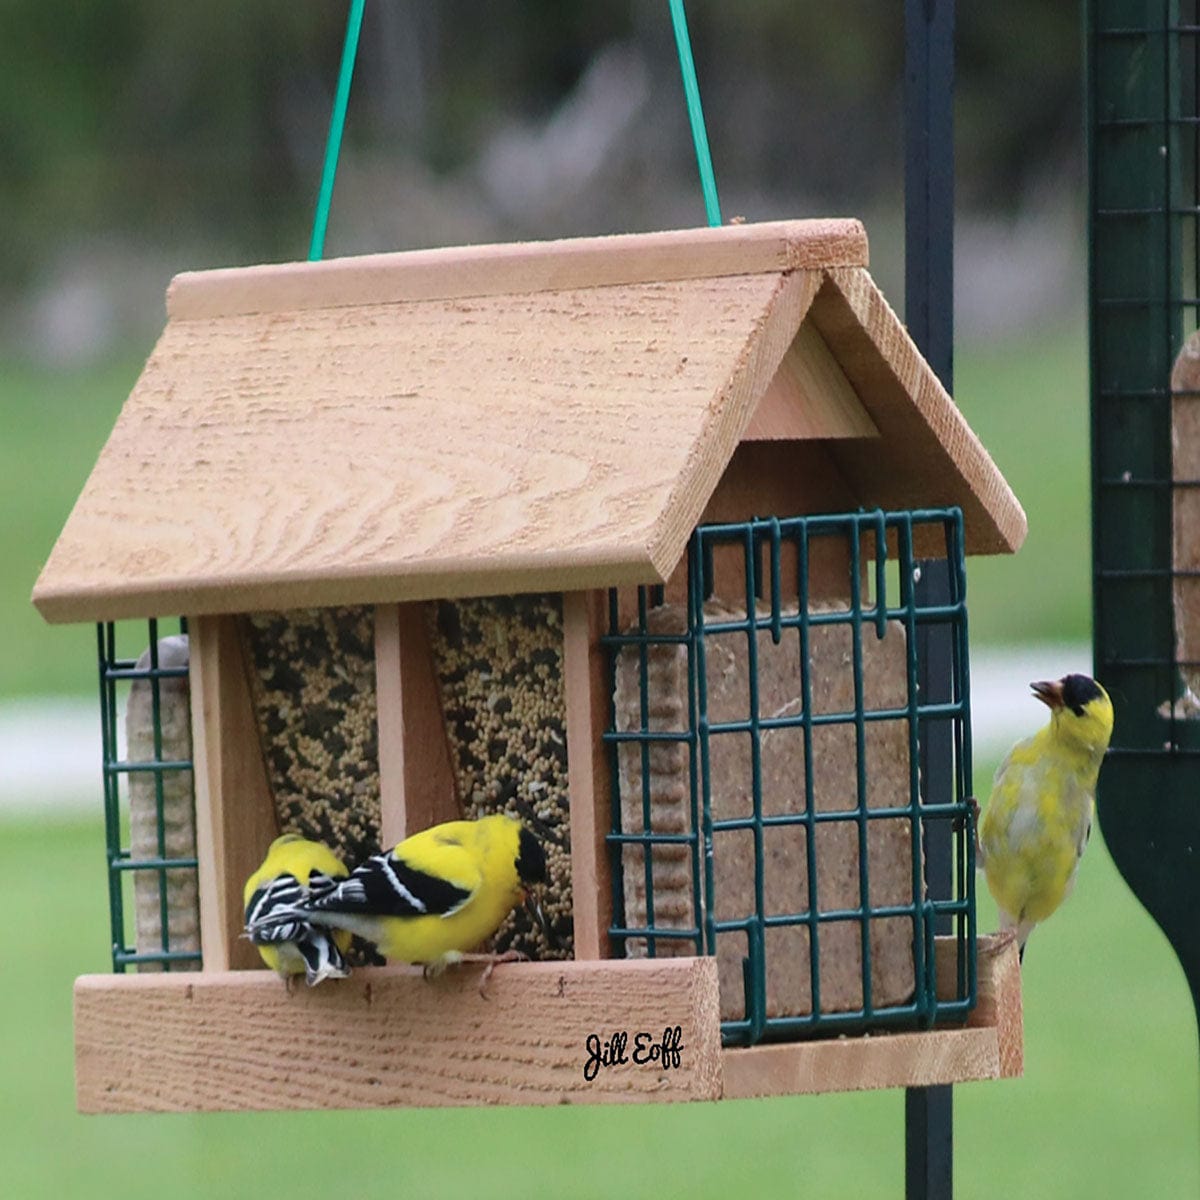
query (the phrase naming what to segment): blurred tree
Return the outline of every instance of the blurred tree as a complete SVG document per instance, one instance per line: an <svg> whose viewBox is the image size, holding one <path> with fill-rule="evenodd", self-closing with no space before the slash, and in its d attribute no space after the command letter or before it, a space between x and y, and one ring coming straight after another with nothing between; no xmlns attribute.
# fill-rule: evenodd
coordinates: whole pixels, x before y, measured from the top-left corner
<svg viewBox="0 0 1200 1200"><path fill-rule="evenodd" d="M345 17L345 5L318 0L211 0L203 5L166 5L148 0L0 0L0 273L10 289L27 282L62 243L119 235L152 243L186 245L219 239L223 253L244 260L302 254L315 191ZM605 50L622 47L648 78L649 94L630 133L629 161L596 184L572 231L621 226L652 188L694 187L691 157L665 0L492 0L371 0L347 129L347 155L360 163L415 164L431 179L475 180L497 137L548 123ZM766 194L832 209L887 202L899 194L902 6L875 1L691 0L689 16L719 182L725 194ZM1079 39L1077 6L1010 0L1003 5L961 5L959 19L959 161L963 202L1010 210L1041 180L1079 169ZM500 235L531 232L510 212L490 217ZM553 219L535 207L529 218L539 228Z"/></svg>
<svg viewBox="0 0 1200 1200"><path fill-rule="evenodd" d="M224 229L245 245L271 245L296 221L294 127L327 112L343 22L335 6L271 0L213 0L203 5L160 5L147 0L99 0L67 6L9 0L0 10L0 219L10 235L1 245L4 271L21 279L65 235L73 239L113 232Z"/></svg>

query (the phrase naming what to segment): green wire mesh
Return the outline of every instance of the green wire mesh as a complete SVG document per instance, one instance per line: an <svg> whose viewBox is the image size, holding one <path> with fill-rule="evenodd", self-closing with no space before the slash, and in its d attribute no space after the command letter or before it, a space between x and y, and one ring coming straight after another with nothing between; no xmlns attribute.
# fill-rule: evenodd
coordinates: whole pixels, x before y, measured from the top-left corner
<svg viewBox="0 0 1200 1200"><path fill-rule="evenodd" d="M1194 851L1200 832L1200 724L1195 699L1200 672L1196 630L1200 579L1196 556L1199 473L1196 468L1198 394L1188 363L1200 320L1200 4L1195 0L1089 0L1085 5L1089 171L1089 311L1095 674L1111 693L1116 713L1112 742L1098 783L1097 810L1106 844L1125 881L1162 928L1186 972L1195 1007L1200 1011L1200 882ZM1176 375L1176 358L1186 348L1182 373Z"/></svg>
<svg viewBox="0 0 1200 1200"><path fill-rule="evenodd" d="M624 713L615 701L605 736L611 755L613 829L608 839L613 866L614 922L610 930L618 954L715 954L728 938L743 943L742 996L735 1016L724 994L722 1034L726 1044L885 1027L922 1027L966 1017L976 1000L974 849L966 799L970 795L971 759L965 568L961 511L956 508L899 512L881 511L700 526L690 542L686 627L665 631L663 588L638 588L633 619L615 588L610 593L608 635L613 695L626 697ZM766 1000L773 930L806 930L809 1010L769 1015ZM812 677L811 642L823 627L849 631L852 702L845 711L824 711ZM901 789L886 804L868 804L868 727L877 722L902 723L907 738L907 764ZM831 969L820 948L834 926L857 929L861 980L860 1003L834 1011L822 999L822 975ZM824 727L853 731L853 802L835 811L817 807L815 779ZM710 711L708 656L722 639L741 639L747 663L746 712L734 718ZM952 804L927 804L922 800L918 764L922 736L933 722L949 722L953 731L956 791ZM715 817L713 762L723 739L747 739L751 811L734 817ZM802 839L808 899L800 906L776 912L764 876L770 841L785 836ZM883 922L903 922L911 949L911 996L877 999L872 945ZM763 715L759 694L759 647L785 644L797 655L801 692L793 711ZM907 903L872 902L872 830L886 822L906 839ZM848 832L857 850L857 901L830 907L821 901L823 826ZM952 697L944 703L923 702L918 691L918 632L936 626L952 631ZM903 637L903 704L871 704L864 669L864 640ZM803 760L785 804L764 804L764 737L797 737ZM809 601L810 563L833 542L849 557L848 599L823 607ZM951 596L946 604L921 604L916 597L914 541L927 548L932 533L950 564ZM753 839L753 901L737 912L721 892L721 858L736 837ZM956 868L949 895L932 893L924 877L923 839L936 821L953 829ZM661 819L664 748L678 747L687 762L686 819L668 830ZM711 608L715 556L728 554L740 551L744 588L741 615ZM656 687L664 656L685 657L686 703L674 720ZM952 984L938 995L934 950L934 924L948 920L956 952ZM663 904L665 867L689 872L690 910L684 920L677 894ZM633 665L637 672L636 703L618 674ZM641 923L626 919L628 897L635 894ZM632 779L641 796L620 795Z"/></svg>
<svg viewBox="0 0 1200 1200"><path fill-rule="evenodd" d="M113 969L121 973L131 964L158 964L160 969L170 971L173 965L200 962L200 952L176 949L171 944L172 921L168 903L168 872L197 871L196 857L168 857L166 823L164 819L164 780L171 775L193 770L191 759L168 759L163 753L162 681L187 677L188 668L160 665L158 621L151 618L147 624L149 664L139 667L137 659L118 655L116 625L110 622L97 625L102 741L104 803ZM118 738L119 713L118 688L142 680L149 683L153 726L153 760L133 762L121 757ZM128 816L122 795L121 778L147 772L154 779L157 854L135 858L129 842ZM129 930L124 878L130 873L154 872L158 885L159 925L161 935L156 946L138 948ZM179 632L186 635L186 621L179 621Z"/></svg>

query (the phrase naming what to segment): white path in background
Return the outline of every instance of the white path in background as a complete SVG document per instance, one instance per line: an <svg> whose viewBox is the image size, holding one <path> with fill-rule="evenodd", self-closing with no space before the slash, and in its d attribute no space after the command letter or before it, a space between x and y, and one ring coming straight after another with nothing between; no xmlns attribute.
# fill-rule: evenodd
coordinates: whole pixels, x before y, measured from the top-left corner
<svg viewBox="0 0 1200 1200"><path fill-rule="evenodd" d="M57 815L66 812L99 812L101 800L100 737L97 703L79 699L48 698L25 701L0 701L0 813ZM1043 720L1044 710L1030 695L1027 684L1036 679L1057 678L1072 671L1090 671L1090 646L1082 644L1027 645L1011 649L979 648L972 654L972 700L975 757L980 761L1000 755L1015 739L1033 731Z"/></svg>
<svg viewBox="0 0 1200 1200"><path fill-rule="evenodd" d="M974 758L978 763L1003 755L1014 741L1035 731L1046 720L1046 709L1032 695L1028 685L1033 681L1058 679L1069 673L1090 673L1092 669L1091 643L1026 644L1010 648L987 647L971 650L971 698Z"/></svg>
<svg viewBox="0 0 1200 1200"><path fill-rule="evenodd" d="M19 701L7 700L0 702L0 813L53 815L68 811L101 812L102 794L101 749L98 699L50 697Z"/></svg>

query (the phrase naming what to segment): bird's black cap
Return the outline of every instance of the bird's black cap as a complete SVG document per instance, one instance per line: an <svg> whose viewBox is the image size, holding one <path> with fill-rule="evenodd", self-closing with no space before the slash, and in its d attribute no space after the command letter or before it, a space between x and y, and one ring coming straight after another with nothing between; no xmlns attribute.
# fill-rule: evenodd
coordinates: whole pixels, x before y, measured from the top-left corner
<svg viewBox="0 0 1200 1200"><path fill-rule="evenodd" d="M1085 707L1088 703L1101 697L1102 692L1095 680L1088 676L1080 674L1066 675L1061 681L1063 704L1077 716L1083 717Z"/></svg>
<svg viewBox="0 0 1200 1200"><path fill-rule="evenodd" d="M523 825L519 834L519 853L515 863L519 878L526 883L545 883L547 878L547 868L544 852L540 843Z"/></svg>

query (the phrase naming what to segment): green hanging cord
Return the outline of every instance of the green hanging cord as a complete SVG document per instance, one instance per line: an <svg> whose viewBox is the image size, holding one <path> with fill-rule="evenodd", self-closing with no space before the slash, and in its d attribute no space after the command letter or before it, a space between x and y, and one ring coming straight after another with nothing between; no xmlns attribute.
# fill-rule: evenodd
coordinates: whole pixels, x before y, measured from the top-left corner
<svg viewBox="0 0 1200 1200"><path fill-rule="evenodd" d="M337 88L327 141L321 184L308 255L310 261L320 260L323 255L325 238L347 109L350 89L365 4L365 0L351 0Z"/></svg>
<svg viewBox="0 0 1200 1200"><path fill-rule="evenodd" d="M683 0L670 0L670 10L683 80L688 112L704 197L707 221L710 226L720 226L722 222L713 168L707 137Z"/></svg>

